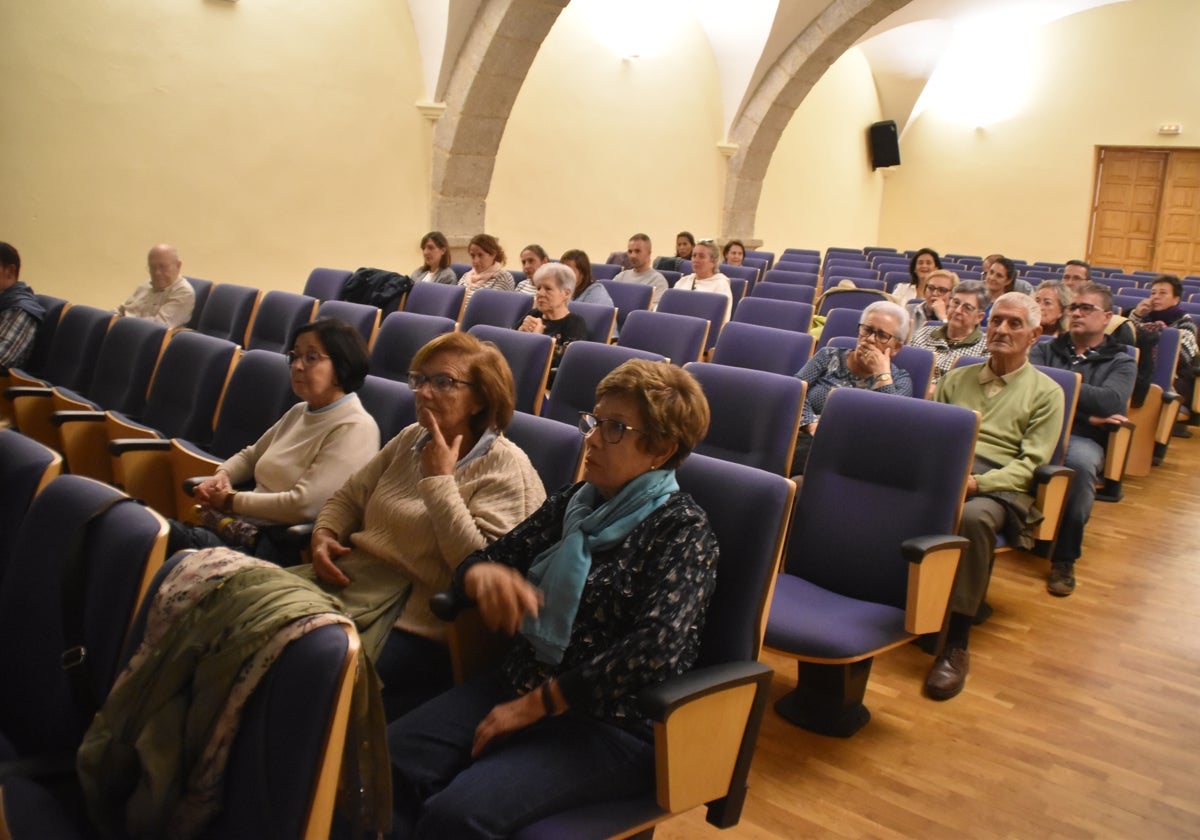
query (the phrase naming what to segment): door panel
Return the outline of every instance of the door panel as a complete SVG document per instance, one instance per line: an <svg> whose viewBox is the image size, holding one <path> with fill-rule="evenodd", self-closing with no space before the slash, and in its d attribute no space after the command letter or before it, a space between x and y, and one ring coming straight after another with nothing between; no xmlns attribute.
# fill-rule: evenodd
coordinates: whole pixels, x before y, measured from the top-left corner
<svg viewBox="0 0 1200 840"><path fill-rule="evenodd" d="M1200 273L1200 151L1171 152L1163 194L1156 270L1181 276Z"/></svg>
<svg viewBox="0 0 1200 840"><path fill-rule="evenodd" d="M1119 266L1126 271L1149 270L1153 264L1158 228L1159 209L1168 157L1167 153L1144 150L1102 149L1096 194L1097 200L1093 213L1091 245L1088 257L1090 262L1098 265Z"/></svg>

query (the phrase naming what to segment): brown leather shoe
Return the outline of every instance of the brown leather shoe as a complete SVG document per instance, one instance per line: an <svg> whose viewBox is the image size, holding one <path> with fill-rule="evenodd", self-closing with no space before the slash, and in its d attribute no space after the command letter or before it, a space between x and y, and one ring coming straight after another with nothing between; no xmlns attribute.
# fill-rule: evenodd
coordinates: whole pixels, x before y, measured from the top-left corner
<svg viewBox="0 0 1200 840"><path fill-rule="evenodd" d="M934 700L947 700L959 694L963 689L969 669L969 652L966 648L946 648L932 666L925 682L925 693Z"/></svg>

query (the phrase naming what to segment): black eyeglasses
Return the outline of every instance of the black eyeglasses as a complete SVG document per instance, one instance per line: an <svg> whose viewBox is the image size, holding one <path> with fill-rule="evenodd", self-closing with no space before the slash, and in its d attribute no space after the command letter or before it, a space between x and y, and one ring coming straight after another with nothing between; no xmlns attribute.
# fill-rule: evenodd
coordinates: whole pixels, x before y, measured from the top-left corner
<svg viewBox="0 0 1200 840"><path fill-rule="evenodd" d="M321 360L330 358L327 354L323 354L313 350L301 354L291 350L284 355L289 366L293 365L296 361L300 361L305 368L313 366Z"/></svg>
<svg viewBox="0 0 1200 840"><path fill-rule="evenodd" d="M927 285L925 290L927 294L936 294L940 295L944 294L948 294L952 291L950 287L944 287L929 285Z"/></svg>
<svg viewBox="0 0 1200 840"><path fill-rule="evenodd" d="M613 445L619 444L626 431L644 433L640 430L615 419L602 419L589 412L579 412L578 429L585 438L590 436L598 427L601 431L602 437L606 443Z"/></svg>
<svg viewBox="0 0 1200 840"><path fill-rule="evenodd" d="M407 380L410 389L415 392L428 383L439 393L447 393L453 390L456 386L461 385L469 386L475 384L469 381L459 379L444 373L431 375L427 375L414 371L410 371Z"/></svg>
<svg viewBox="0 0 1200 840"><path fill-rule="evenodd" d="M889 343L894 340L894 336L884 331L873 328L864 324L859 324L858 331L860 338L869 339L874 339L881 343Z"/></svg>
<svg viewBox="0 0 1200 840"><path fill-rule="evenodd" d="M1086 315L1100 310L1100 307L1087 303L1073 302L1067 305L1068 312L1080 312Z"/></svg>

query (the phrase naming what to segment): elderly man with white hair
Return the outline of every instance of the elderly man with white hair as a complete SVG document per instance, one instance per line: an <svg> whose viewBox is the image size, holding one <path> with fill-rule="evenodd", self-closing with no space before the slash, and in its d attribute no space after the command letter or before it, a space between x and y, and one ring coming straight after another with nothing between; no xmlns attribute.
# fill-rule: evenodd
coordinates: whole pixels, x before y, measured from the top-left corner
<svg viewBox="0 0 1200 840"><path fill-rule="evenodd" d="M909 331L909 315L903 307L893 302L880 300L866 307L860 316L857 345L853 348L824 347L815 354L795 376L808 383L791 473L796 476L803 473L811 444L827 397L836 388L851 387L904 396L912 396L912 381L906 370L893 365L893 357L902 346Z"/></svg>
<svg viewBox="0 0 1200 840"><path fill-rule="evenodd" d="M970 542L961 559L950 598L947 641L925 681L925 691L932 699L947 700L962 691L969 668L968 637L974 619L981 609L990 577L997 532L1003 530L1012 541L1019 541L1027 523L1038 517L1029 492L1036 467L1049 463L1064 425L1064 398L1060 386L1029 363L1029 353L1041 332L1041 312L1036 300L1022 292L1009 292L995 299L987 325L988 362L953 369L940 380L934 399L978 411L981 420L972 473L968 479L960 533Z"/></svg>
<svg viewBox="0 0 1200 840"><path fill-rule="evenodd" d="M182 264L176 249L168 244L158 244L150 250L147 261L150 279L136 288L130 297L117 310L117 315L153 320L172 328L185 326L191 319L195 303L195 293L190 283L180 274Z"/></svg>

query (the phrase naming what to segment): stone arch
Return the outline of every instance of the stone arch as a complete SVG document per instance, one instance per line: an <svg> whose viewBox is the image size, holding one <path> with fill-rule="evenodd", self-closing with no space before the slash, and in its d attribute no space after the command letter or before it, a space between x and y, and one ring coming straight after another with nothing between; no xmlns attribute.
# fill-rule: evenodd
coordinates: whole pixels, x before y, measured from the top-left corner
<svg viewBox="0 0 1200 840"><path fill-rule="evenodd" d="M538 49L569 0L483 0L456 61L445 92L446 109L434 126L432 155L431 210L432 226L446 234L452 247L464 247L472 235L484 230L487 196L490 189L498 147L515 101Z"/></svg>
<svg viewBox="0 0 1200 840"><path fill-rule="evenodd" d="M759 82L731 129L728 140L737 147L727 164L721 231L724 237L752 239L764 178L780 138L797 108L826 70L869 29L912 0L833 0L784 51Z"/></svg>

